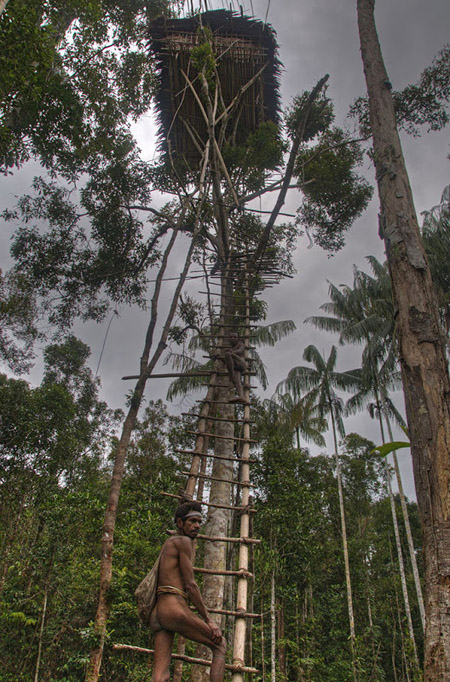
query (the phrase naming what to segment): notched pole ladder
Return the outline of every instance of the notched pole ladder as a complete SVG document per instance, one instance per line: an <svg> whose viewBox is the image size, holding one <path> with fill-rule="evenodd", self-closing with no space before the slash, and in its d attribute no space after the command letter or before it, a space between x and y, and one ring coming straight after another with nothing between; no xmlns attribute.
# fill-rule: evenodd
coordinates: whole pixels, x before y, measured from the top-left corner
<svg viewBox="0 0 450 682"><path fill-rule="evenodd" d="M249 564L250 550L260 541L251 537L251 518L254 512L252 505L250 475L250 464L255 461L250 456L250 447L257 442L251 438L250 427L252 423L250 392L251 360L248 356L251 334L257 325L251 323L251 300L254 290L250 292L247 257L239 256L229 259L221 274L220 311L218 323L213 326L218 333L211 333L210 357L214 359L213 370L190 372L176 376L202 376L209 377L208 389L196 415L198 419L196 429L188 432L195 436L195 444L192 450L179 450L180 454L192 454L190 470L181 472L187 476L186 486L180 496L162 491L162 494L182 501L196 499L209 509L221 509L239 516L239 537L199 535L198 541L221 542L238 549L234 570L194 567L195 572L206 575L226 576L236 580L234 608L212 608L207 604L208 612L234 618L234 625L231 639L232 649L232 661L225 666L232 674L232 682L242 682L245 674L258 672L245 657L249 649L248 636L250 629L247 625L260 615L248 611L249 580L254 580ZM245 402L241 406L242 413L233 417L219 415L221 405L229 405L229 400L217 400L217 388L232 387L230 378L227 384L222 383L228 374L220 357L229 346L227 342L231 331L237 331L244 343L247 370L242 372ZM222 481L230 484L232 490L236 490L240 505L230 496L230 504L217 503L212 500L204 501L206 483L212 481ZM233 469L232 478L218 478L208 472L207 463L218 460L234 462L239 466ZM211 661L185 655L183 644L179 642L177 653L172 655L178 666L185 662L193 664L209 666ZM224 456L209 451L210 444L229 440L234 442L233 456ZM132 651L144 654L152 654L153 650L117 643L113 648L118 651ZM230 422L233 426L233 437L215 433L215 426ZM264 274L258 273L263 282L264 289ZM168 375L153 375L154 378L164 377ZM235 328L238 321L239 329Z"/></svg>

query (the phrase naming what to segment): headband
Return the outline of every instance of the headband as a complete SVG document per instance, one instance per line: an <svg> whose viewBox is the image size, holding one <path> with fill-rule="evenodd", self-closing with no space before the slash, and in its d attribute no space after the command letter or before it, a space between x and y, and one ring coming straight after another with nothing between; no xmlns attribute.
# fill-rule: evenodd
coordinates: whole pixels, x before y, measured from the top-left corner
<svg viewBox="0 0 450 682"><path fill-rule="evenodd" d="M186 519L189 517L193 517L194 516L200 518L202 521L203 519L201 512L193 510L191 510L183 517L181 518Z"/></svg>

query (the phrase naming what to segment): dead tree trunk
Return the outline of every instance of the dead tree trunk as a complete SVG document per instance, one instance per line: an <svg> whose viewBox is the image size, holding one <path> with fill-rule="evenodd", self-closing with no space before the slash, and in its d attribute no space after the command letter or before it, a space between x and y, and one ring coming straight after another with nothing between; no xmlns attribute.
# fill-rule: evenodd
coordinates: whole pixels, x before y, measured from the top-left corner
<svg viewBox="0 0 450 682"><path fill-rule="evenodd" d="M361 49L368 92L374 156L381 209L381 225L385 241L394 297L405 396L418 505L422 524L425 568L426 612L424 676L425 682L443 682L450 679L450 512L449 506L450 474L450 387L443 335L430 273L420 236L411 190L397 130L393 101L375 26L373 0L357 0Z"/></svg>
<svg viewBox="0 0 450 682"><path fill-rule="evenodd" d="M177 235L178 229L174 231L163 258L156 282L151 307L151 317L146 336L140 367L140 375L131 398L129 410L124 422L121 437L117 448L102 533L99 595L94 627L98 644L91 652L85 680L89 682L98 682L103 654L107 622L110 608L108 596L112 579L112 559L115 527L121 487L125 469L126 454L141 403L147 379L153 370L165 347L168 335L177 307L179 297L188 272L198 232L198 227L194 232L186 258L184 267L180 275L163 328L159 342L149 361L158 314L158 304L161 287L169 256Z"/></svg>

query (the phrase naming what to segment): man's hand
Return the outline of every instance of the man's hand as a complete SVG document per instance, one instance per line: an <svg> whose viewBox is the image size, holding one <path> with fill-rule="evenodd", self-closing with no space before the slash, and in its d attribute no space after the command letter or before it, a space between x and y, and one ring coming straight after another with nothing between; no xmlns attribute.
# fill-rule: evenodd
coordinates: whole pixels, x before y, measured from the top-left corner
<svg viewBox="0 0 450 682"><path fill-rule="evenodd" d="M222 638L222 634L221 630L217 624L212 620L208 618L207 617L206 622L209 627L211 631L213 641L217 644L221 643Z"/></svg>

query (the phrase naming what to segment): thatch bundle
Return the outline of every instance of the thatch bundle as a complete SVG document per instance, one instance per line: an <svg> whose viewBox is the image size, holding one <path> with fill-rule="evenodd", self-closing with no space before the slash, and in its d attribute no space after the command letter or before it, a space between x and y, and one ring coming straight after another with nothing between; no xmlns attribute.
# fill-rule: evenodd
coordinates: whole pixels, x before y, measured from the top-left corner
<svg viewBox="0 0 450 682"><path fill-rule="evenodd" d="M192 138L195 137L202 149L207 139L207 129L197 101L182 72L186 74L200 96L201 87L196 70L191 61L191 51L204 40L200 27L208 27L212 35L212 43L224 104L228 106L248 82L264 67L262 73L243 94L227 125L226 138L238 144L245 142L249 133L253 131L264 121L278 121L279 102L278 81L280 63L277 57L277 45L273 29L268 24L225 10L216 10L181 19L169 19L161 18L152 24L150 32L150 49L155 59L160 79L160 85L157 102L159 125L160 149L165 152L169 150L178 157L183 156L191 167L197 163L200 157L199 150Z"/></svg>

